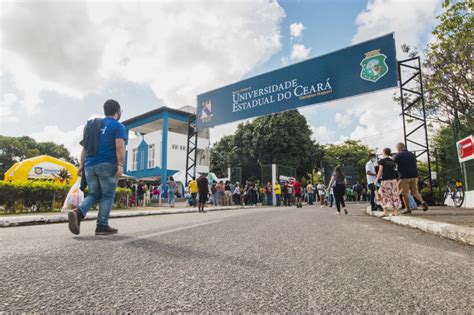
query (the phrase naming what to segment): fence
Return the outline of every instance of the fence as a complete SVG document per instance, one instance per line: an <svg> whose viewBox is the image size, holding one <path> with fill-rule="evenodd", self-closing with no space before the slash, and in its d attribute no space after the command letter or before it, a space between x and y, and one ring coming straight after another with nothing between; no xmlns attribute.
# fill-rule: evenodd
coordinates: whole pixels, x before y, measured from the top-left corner
<svg viewBox="0 0 474 315"><path fill-rule="evenodd" d="M279 164L276 164L276 178L280 180L280 176L289 177L295 177L296 179L296 168ZM261 170L262 168L262 173L261 177L262 181L262 185L268 182L272 182L272 165L270 164L268 165L262 165Z"/></svg>

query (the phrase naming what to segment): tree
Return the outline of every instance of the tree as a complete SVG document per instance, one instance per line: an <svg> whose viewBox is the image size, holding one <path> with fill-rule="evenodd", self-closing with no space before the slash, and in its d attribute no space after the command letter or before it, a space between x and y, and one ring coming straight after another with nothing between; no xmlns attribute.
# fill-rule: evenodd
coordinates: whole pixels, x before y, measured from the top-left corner
<svg viewBox="0 0 474 315"><path fill-rule="evenodd" d="M432 32L436 40L428 45L424 66L427 70L425 85L429 100L429 108L436 117L441 121L449 123L461 119L465 119L469 128L474 131L474 115L472 83L472 40L474 36L474 18L471 12L472 8L472 1L451 1L445 0L443 6L445 10L438 18L439 23Z"/></svg>
<svg viewBox="0 0 474 315"><path fill-rule="evenodd" d="M357 180L360 182L366 182L365 167L371 153L374 153L368 146L361 143L360 140L351 140L349 139L340 144L331 144L324 146L324 156L323 161L325 173L329 172L331 175L334 167L338 165L349 166L353 166L357 174Z"/></svg>
<svg viewBox="0 0 474 315"><path fill-rule="evenodd" d="M4 174L14 163L22 161L22 160L40 155L49 155L53 157L63 159L69 162L77 164L77 160L71 156L69 151L62 145L59 145L52 142L37 142L33 139L29 137L15 137L1 136L0 134L0 178L3 178Z"/></svg>
<svg viewBox="0 0 474 315"><path fill-rule="evenodd" d="M430 155L435 159L435 163L432 166L432 170L438 172L437 179L438 184L444 188L448 180L453 180L457 179L466 180L469 182L469 188L474 182L474 160L464 162L466 171L466 174L463 174L463 170L459 162L458 157L456 143L451 126L446 125L439 128L435 133L431 139L430 144L432 154ZM468 136L468 133L460 133L460 138Z"/></svg>
<svg viewBox="0 0 474 315"><path fill-rule="evenodd" d="M453 125L455 138L463 126L467 127L466 132L472 133L474 129L474 114L472 82L472 62L473 58L472 43L474 36L474 17L471 12L472 8L472 1L453 1L445 0L443 4L444 12L438 18L439 23L432 32L435 40L427 45L424 51L423 66L423 77L427 114L430 119ZM418 51L412 47L402 45L403 50L411 57L418 55ZM420 105L412 107L412 111L420 111Z"/></svg>
<svg viewBox="0 0 474 315"><path fill-rule="evenodd" d="M241 166L243 179L252 178L256 179L261 177L261 165L276 163L295 168L298 177L306 176L312 170L312 159L320 159L322 154L320 148L311 138L312 133L304 116L296 110L257 118L251 123L241 123L233 136L224 137L211 148L211 170L219 175L225 175L227 166Z"/></svg>

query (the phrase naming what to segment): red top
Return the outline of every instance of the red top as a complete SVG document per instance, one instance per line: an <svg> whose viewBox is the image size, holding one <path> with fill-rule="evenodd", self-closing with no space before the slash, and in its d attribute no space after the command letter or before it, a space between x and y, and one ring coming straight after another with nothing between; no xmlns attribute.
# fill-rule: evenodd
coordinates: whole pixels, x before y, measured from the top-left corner
<svg viewBox="0 0 474 315"><path fill-rule="evenodd" d="M301 183L299 181L295 181L293 185L294 187L295 194L301 194Z"/></svg>

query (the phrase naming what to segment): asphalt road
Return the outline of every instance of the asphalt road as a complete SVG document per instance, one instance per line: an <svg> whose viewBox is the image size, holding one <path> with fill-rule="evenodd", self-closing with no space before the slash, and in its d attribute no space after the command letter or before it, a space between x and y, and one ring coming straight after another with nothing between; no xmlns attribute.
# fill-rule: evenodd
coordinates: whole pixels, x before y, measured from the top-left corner
<svg viewBox="0 0 474 315"><path fill-rule="evenodd" d="M108 237L94 236L95 222L83 222L80 237L70 234L65 223L0 229L0 312L120 312L194 311L198 312L237 311L260 312L425 312L472 313L474 290L474 248L418 231L398 226L364 215L362 205L351 205L349 215L337 216L333 209L306 206L302 208L263 208L215 212L113 219L111 225L119 229L119 235Z"/></svg>

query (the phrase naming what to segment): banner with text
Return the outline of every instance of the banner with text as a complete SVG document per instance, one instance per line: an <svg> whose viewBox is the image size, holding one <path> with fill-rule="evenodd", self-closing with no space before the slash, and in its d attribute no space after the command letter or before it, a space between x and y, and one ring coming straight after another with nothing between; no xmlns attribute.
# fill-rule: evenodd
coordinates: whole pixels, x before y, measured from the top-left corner
<svg viewBox="0 0 474 315"><path fill-rule="evenodd" d="M308 105L331 101L360 94L396 87L398 79L395 42L393 33L334 52L241 81L203 94L198 95L197 123L198 129L207 128L222 124L240 120L289 110Z"/></svg>

